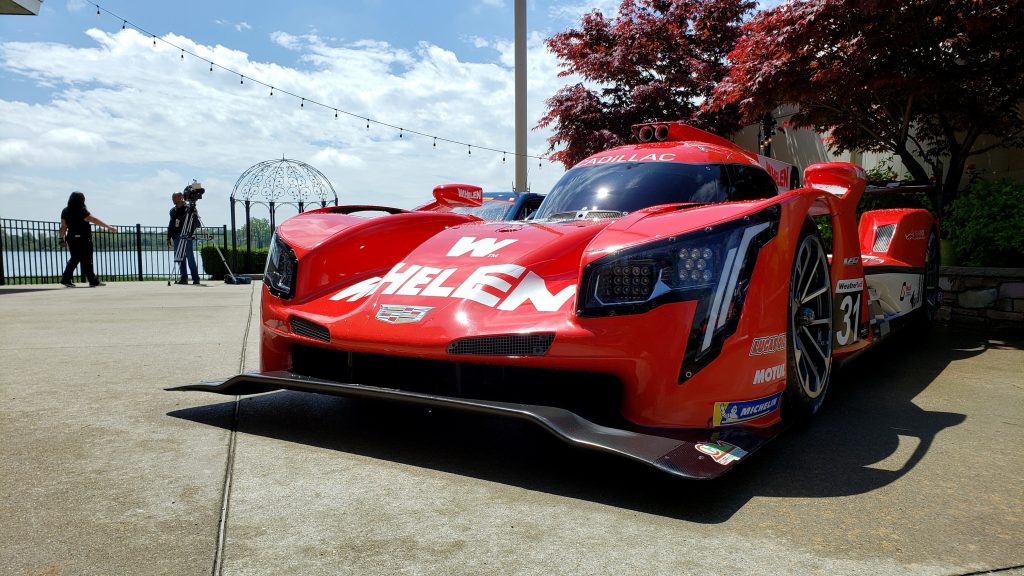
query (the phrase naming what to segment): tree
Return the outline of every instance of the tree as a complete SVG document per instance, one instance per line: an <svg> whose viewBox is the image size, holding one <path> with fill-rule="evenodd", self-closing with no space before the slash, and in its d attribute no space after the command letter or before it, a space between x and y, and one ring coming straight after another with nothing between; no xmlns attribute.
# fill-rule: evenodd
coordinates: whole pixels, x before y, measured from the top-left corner
<svg viewBox="0 0 1024 576"><path fill-rule="evenodd" d="M623 0L617 17L608 19L597 9L583 16L580 27L556 34L547 40L547 46L561 61L561 78L577 74L587 82L563 87L547 101L548 110L537 127L553 126L554 133L549 139L551 157L569 167L595 152L629 142L631 124L652 120L682 120L721 134L730 134L739 128L736 106L726 105L713 110L701 108L701 102L710 97L716 84L728 72L725 59L739 37L742 18L755 7L753 0Z"/></svg>
<svg viewBox="0 0 1024 576"><path fill-rule="evenodd" d="M264 248L268 247L272 236L270 226L269 218L250 218L252 248ZM242 225L238 230L234 237L237 245L241 247L246 247L246 241L247 225Z"/></svg>
<svg viewBox="0 0 1024 576"><path fill-rule="evenodd" d="M743 36L729 56L731 66L728 76L720 83L707 107L713 109L739 104L745 121L754 121L782 104L795 104L799 109L787 124L829 133L831 147L838 150L888 151L899 157L914 179L942 182L941 194L932 194L932 206L940 215L958 191L967 159L997 147L1021 145L1024 132L1024 62L1020 37L1024 36L1024 0L905 0L895 3L878 0L794 0L758 14L743 26ZM993 144L978 146L983 134L996 138Z"/></svg>

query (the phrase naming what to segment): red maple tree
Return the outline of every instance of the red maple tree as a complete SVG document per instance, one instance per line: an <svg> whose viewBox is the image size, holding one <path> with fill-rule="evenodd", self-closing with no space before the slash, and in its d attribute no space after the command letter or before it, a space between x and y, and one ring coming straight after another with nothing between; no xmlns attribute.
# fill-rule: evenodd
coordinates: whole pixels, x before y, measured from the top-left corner
<svg viewBox="0 0 1024 576"><path fill-rule="evenodd" d="M554 133L549 139L550 156L569 168L594 152L628 142L631 124L652 120L682 120L721 134L729 134L738 129L738 111L734 105L724 105L713 110L701 106L728 70L725 58L738 41L743 17L755 7L753 0L623 0L617 17L608 18L597 9L583 16L580 27L556 34L547 40L548 48L561 59L562 77L577 75L585 80L561 89L547 101L548 110L537 127L553 126Z"/></svg>
<svg viewBox="0 0 1024 576"><path fill-rule="evenodd" d="M728 58L732 64L728 75L717 87L708 108L739 105L746 121L753 122L782 104L796 104L799 109L787 123L829 133L834 149L889 152L899 157L914 179L942 181L941 194L933 194L933 206L940 214L958 192L968 158L1002 146L1020 146L1024 132L1024 0L905 0L895 3L882 0L791 0L773 9L760 12L744 25L744 34Z"/></svg>

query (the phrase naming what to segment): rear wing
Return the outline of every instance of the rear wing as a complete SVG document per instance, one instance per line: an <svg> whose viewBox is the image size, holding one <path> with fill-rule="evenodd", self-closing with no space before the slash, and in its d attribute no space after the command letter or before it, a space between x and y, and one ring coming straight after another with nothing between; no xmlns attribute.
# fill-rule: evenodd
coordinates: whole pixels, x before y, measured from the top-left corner
<svg viewBox="0 0 1024 576"><path fill-rule="evenodd" d="M775 182L778 188L779 192L783 192L794 189L799 188L799 171L795 166L770 157L758 155L757 160L760 166L766 170Z"/></svg>

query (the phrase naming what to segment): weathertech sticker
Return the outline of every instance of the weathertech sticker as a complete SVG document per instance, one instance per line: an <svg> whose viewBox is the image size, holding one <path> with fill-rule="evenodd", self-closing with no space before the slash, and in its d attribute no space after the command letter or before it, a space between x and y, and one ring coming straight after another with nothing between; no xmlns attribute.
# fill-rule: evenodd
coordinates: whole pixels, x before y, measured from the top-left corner
<svg viewBox="0 0 1024 576"><path fill-rule="evenodd" d="M716 402L714 407L713 420L713 426L728 426L752 420L775 411L778 407L782 392L770 396L753 400L733 402Z"/></svg>
<svg viewBox="0 0 1024 576"><path fill-rule="evenodd" d="M699 451L711 457L717 464L726 465L739 460L748 453L746 451L736 446L720 440L712 443L696 443L695 448Z"/></svg>
<svg viewBox="0 0 1024 576"><path fill-rule="evenodd" d="M836 289L836 293L857 292L862 291L864 287L864 278L855 278L857 279L841 280L837 282Z"/></svg>

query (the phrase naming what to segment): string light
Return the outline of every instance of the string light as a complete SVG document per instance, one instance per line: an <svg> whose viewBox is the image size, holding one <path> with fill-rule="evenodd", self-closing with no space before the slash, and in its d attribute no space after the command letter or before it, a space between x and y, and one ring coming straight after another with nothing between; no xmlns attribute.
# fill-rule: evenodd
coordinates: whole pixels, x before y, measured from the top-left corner
<svg viewBox="0 0 1024 576"><path fill-rule="evenodd" d="M335 112L335 119L341 113L358 118L362 117L365 122L366 129L370 130L370 123L374 122L388 128L399 130L399 138L404 139L405 128L329 106L311 99L312 103ZM438 139L451 144L467 146L467 155L472 156L472 144L452 139L436 136L422 132L411 130L409 131L416 135L432 138L432 147L436 149ZM98 16L102 16L102 12L107 12L110 16L122 20L122 30L127 30L128 20L103 8L97 3L93 3L96 8ZM150 32L132 23L132 28L144 34L150 34L154 48L156 48L157 38L156 34ZM508 154L520 155L514 153L484 146L479 148L490 151L502 153L502 163L506 163ZM244 85L245 75L224 66L216 64L226 71L239 75L240 85ZM169 46L180 50L180 59L184 60L186 50L166 40L160 40ZM213 72L215 62L201 58L192 52L188 53L200 60L206 60L209 65L209 72ZM275 88L259 80L250 78L251 80L270 89L270 95L273 96ZM300 98L300 107L304 109L305 98L290 92L284 91L286 95ZM525 158L536 158L538 162L538 168L542 166L543 157L524 154Z"/></svg>

